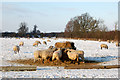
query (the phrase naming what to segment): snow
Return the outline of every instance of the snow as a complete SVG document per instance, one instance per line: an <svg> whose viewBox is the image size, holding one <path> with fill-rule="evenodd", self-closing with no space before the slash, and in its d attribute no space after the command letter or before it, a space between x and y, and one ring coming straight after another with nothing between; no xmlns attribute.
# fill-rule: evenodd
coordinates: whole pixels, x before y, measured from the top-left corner
<svg viewBox="0 0 120 80"><path fill-rule="evenodd" d="M47 42L47 45L42 44L37 47L33 47L32 44L37 40L41 41L41 42L49 40L47 39L49 38L44 38L45 40L40 39L42 38L29 38L31 39L23 38L18 39L14 38L0 38L0 51L1 49L0 58L0 66L21 66L24 64L18 64L8 63L7 60L24 59L30 58L34 58L33 53L36 50L46 49L50 46L52 45L53 47L56 42L69 41L74 42L77 49L82 50L84 51L85 55L85 59L88 60L92 60L101 62L103 62L98 65L118 65L118 56L118 48L120 51L120 47L116 47L115 43L111 43L94 41L86 40L87 41L81 40L67 39L59 38L58 40L54 40L54 38L50 38L51 42ZM37 67L37 71L16 71L4 72L0 72L2 74L0 77L17 78L118 78L118 69L65 69L62 67L52 67L46 66L48 67ZM14 54L13 50L13 46L16 45L18 45L20 41L22 41L26 44L25 45L20 47L20 51L19 54ZM101 51L100 44L103 44L101 43L107 44L109 48L108 49L104 49L104 47Z"/></svg>

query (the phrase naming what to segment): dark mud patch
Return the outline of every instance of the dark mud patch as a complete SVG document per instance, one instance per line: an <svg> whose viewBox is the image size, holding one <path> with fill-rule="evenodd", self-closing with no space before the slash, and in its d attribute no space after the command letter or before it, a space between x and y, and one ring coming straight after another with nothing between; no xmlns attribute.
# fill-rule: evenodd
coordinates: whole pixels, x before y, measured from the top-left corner
<svg viewBox="0 0 120 80"><path fill-rule="evenodd" d="M58 60L50 61L45 61L43 64L41 60L34 62L34 59L18 59L20 60L9 61L9 62L22 64L27 65L42 66L61 66L65 68L66 69L107 69L116 68L120 68L120 66L116 65L105 66L103 65L98 65L100 62L93 61L85 60L85 63L83 63L79 62L79 64L76 60L76 62L68 61L56 61Z"/></svg>

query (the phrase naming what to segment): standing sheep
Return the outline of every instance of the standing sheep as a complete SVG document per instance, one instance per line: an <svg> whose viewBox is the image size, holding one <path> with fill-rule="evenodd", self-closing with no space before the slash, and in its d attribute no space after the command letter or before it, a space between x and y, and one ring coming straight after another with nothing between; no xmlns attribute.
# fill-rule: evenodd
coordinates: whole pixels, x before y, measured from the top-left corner
<svg viewBox="0 0 120 80"><path fill-rule="evenodd" d="M19 44L19 46L23 46L24 44L25 43L21 41Z"/></svg>
<svg viewBox="0 0 120 80"><path fill-rule="evenodd" d="M43 41L43 44L47 45L46 41Z"/></svg>
<svg viewBox="0 0 120 80"><path fill-rule="evenodd" d="M68 51L73 52L79 54L79 56L82 60L82 63L84 63L84 51L80 50L67 49Z"/></svg>
<svg viewBox="0 0 120 80"><path fill-rule="evenodd" d="M108 43L110 43L110 40L107 40Z"/></svg>
<svg viewBox="0 0 120 80"><path fill-rule="evenodd" d="M35 43L41 44L41 42L39 41L35 41Z"/></svg>
<svg viewBox="0 0 120 80"><path fill-rule="evenodd" d="M38 51L34 51L34 61L35 63L37 59L38 60L40 57L41 59L42 53L42 51L40 50L36 50Z"/></svg>
<svg viewBox="0 0 120 80"><path fill-rule="evenodd" d="M38 43L34 42L36 43L33 43L33 46L38 46Z"/></svg>
<svg viewBox="0 0 120 80"><path fill-rule="evenodd" d="M107 48L108 50L108 48L107 44L102 44L100 45L102 50L102 48Z"/></svg>
<svg viewBox="0 0 120 80"><path fill-rule="evenodd" d="M59 47L59 49L53 53L52 60L57 59L55 60L60 60L60 59L62 56L62 49L61 51Z"/></svg>
<svg viewBox="0 0 120 80"><path fill-rule="evenodd" d="M67 53L69 60L70 58L73 62L74 59L75 62L76 58L78 63L79 61L80 54L76 54L78 53L72 51L68 51Z"/></svg>
<svg viewBox="0 0 120 80"><path fill-rule="evenodd" d="M117 43L116 41L116 46L120 46L118 41Z"/></svg>
<svg viewBox="0 0 120 80"><path fill-rule="evenodd" d="M13 47L13 50L16 55L18 51L19 54L20 48L20 47L16 45L16 46Z"/></svg>

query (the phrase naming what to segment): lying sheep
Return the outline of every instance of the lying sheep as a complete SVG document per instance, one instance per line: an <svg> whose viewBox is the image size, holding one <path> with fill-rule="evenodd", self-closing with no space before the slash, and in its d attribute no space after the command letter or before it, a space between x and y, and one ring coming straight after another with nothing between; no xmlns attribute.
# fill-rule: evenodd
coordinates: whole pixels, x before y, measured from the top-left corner
<svg viewBox="0 0 120 80"><path fill-rule="evenodd" d="M43 41L43 44L47 45L46 41Z"/></svg>
<svg viewBox="0 0 120 80"><path fill-rule="evenodd" d="M107 44L102 44L100 45L102 50L102 48L107 48L108 50L108 48Z"/></svg>
<svg viewBox="0 0 120 80"><path fill-rule="evenodd" d="M67 49L68 51L79 54L79 56L82 60L83 64L84 62L84 51L80 50Z"/></svg>
<svg viewBox="0 0 120 80"><path fill-rule="evenodd" d="M13 50L16 55L18 51L19 54L20 48L20 47L16 45L16 46L13 47Z"/></svg>
<svg viewBox="0 0 120 80"><path fill-rule="evenodd" d="M19 44L19 46L23 46L24 44L25 43L21 41Z"/></svg>
<svg viewBox="0 0 120 80"><path fill-rule="evenodd" d="M36 43L33 43L33 46L38 46L38 43L34 42Z"/></svg>
<svg viewBox="0 0 120 80"><path fill-rule="evenodd" d="M60 60L60 59L62 56L62 49L61 51L59 47L59 49L53 53L52 60L56 60L54 59L59 60Z"/></svg>

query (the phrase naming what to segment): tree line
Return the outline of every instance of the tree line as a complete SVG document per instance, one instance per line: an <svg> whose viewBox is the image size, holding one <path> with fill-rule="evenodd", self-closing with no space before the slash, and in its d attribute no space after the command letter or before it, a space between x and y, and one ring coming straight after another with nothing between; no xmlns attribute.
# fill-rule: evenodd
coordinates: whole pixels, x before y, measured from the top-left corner
<svg viewBox="0 0 120 80"><path fill-rule="evenodd" d="M111 31L109 31L106 25L105 25L103 20L101 19L97 19L93 17L90 16L89 13L86 13L82 14L80 16L76 16L70 19L66 25L65 30L64 32L59 32L45 33L41 33L40 30L37 30L38 26L36 25L33 26L33 30L29 32L28 33L29 28L27 27L27 23L25 22L21 22L18 29L17 30L18 32L17 33L13 32L7 33L9 32L6 32L2 33L3 38L4 37L6 36L13 37L37 37L35 38L42 37L57 37L72 38L93 38L107 40L107 39L118 40L118 39L120 40L118 35L120 34L120 31L117 30L118 26L117 21L115 24L115 30Z"/></svg>

